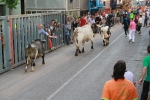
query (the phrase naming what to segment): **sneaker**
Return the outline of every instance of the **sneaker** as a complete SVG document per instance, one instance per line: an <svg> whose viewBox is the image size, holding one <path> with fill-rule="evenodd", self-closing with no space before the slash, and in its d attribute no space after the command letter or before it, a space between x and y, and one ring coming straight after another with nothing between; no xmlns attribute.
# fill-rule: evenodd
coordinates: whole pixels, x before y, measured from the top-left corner
<svg viewBox="0 0 150 100"><path fill-rule="evenodd" d="M51 50L53 50L53 48L48 48Z"/></svg>
<svg viewBox="0 0 150 100"><path fill-rule="evenodd" d="M129 41L130 43L132 39L130 39Z"/></svg>

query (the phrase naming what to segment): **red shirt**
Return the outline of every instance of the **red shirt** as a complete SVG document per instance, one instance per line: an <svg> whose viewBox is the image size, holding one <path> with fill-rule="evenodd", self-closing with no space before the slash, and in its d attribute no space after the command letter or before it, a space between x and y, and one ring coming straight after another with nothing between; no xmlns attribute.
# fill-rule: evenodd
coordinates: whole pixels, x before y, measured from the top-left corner
<svg viewBox="0 0 150 100"><path fill-rule="evenodd" d="M86 20L83 18L81 18L80 22L82 23L79 25L84 26L86 24Z"/></svg>

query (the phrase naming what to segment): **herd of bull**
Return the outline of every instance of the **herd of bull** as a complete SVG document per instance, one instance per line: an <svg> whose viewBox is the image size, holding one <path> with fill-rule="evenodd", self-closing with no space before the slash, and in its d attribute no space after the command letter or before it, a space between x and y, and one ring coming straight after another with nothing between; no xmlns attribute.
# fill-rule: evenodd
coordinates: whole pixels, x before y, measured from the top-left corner
<svg viewBox="0 0 150 100"><path fill-rule="evenodd" d="M35 62L38 57L42 57L42 64L45 64L44 58L45 54L44 51L45 51L43 45L44 41L43 43L40 39L37 39L32 42L32 43L27 45L25 49L25 55L26 63L25 72L27 72L27 68L31 63L31 71L33 72L34 70ZM93 47L93 40L94 34L90 24L88 24L86 25L81 27L77 27L74 31L74 37L76 49L75 56L78 56L78 53L81 53L80 48L81 43L82 45L82 53L84 53L84 50L85 42L91 41L91 49L95 49ZM109 39L111 35L111 31L109 27L110 26L103 26L97 25L97 27L98 27L100 31L99 32L103 40L103 45L106 46L109 44Z"/></svg>

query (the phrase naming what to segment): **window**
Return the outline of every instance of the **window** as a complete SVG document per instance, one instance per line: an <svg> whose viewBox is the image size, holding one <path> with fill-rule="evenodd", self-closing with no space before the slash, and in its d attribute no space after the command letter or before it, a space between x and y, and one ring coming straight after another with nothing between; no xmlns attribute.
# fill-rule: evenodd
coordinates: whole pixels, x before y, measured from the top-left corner
<svg viewBox="0 0 150 100"><path fill-rule="evenodd" d="M5 6L4 5L0 5L0 10L1 8L0 12L0 16L5 16L6 14Z"/></svg>

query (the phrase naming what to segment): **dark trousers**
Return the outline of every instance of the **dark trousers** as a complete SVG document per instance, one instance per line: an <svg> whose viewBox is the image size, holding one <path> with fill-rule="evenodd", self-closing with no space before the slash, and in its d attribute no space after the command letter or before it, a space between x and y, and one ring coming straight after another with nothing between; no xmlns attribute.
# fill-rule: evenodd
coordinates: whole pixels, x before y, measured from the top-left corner
<svg viewBox="0 0 150 100"><path fill-rule="evenodd" d="M141 95L141 99L139 100L147 100L148 96L149 89L150 83L150 82L144 81L143 86L142 94Z"/></svg>
<svg viewBox="0 0 150 100"><path fill-rule="evenodd" d="M144 26L147 26L147 23L148 19L144 19Z"/></svg>
<svg viewBox="0 0 150 100"><path fill-rule="evenodd" d="M68 46L70 43L70 35L66 35L66 42Z"/></svg>
<svg viewBox="0 0 150 100"><path fill-rule="evenodd" d="M142 24L138 24L137 27L137 31L139 31L140 33L141 29Z"/></svg>
<svg viewBox="0 0 150 100"><path fill-rule="evenodd" d="M128 26L124 26L125 35L127 35L128 31Z"/></svg>

